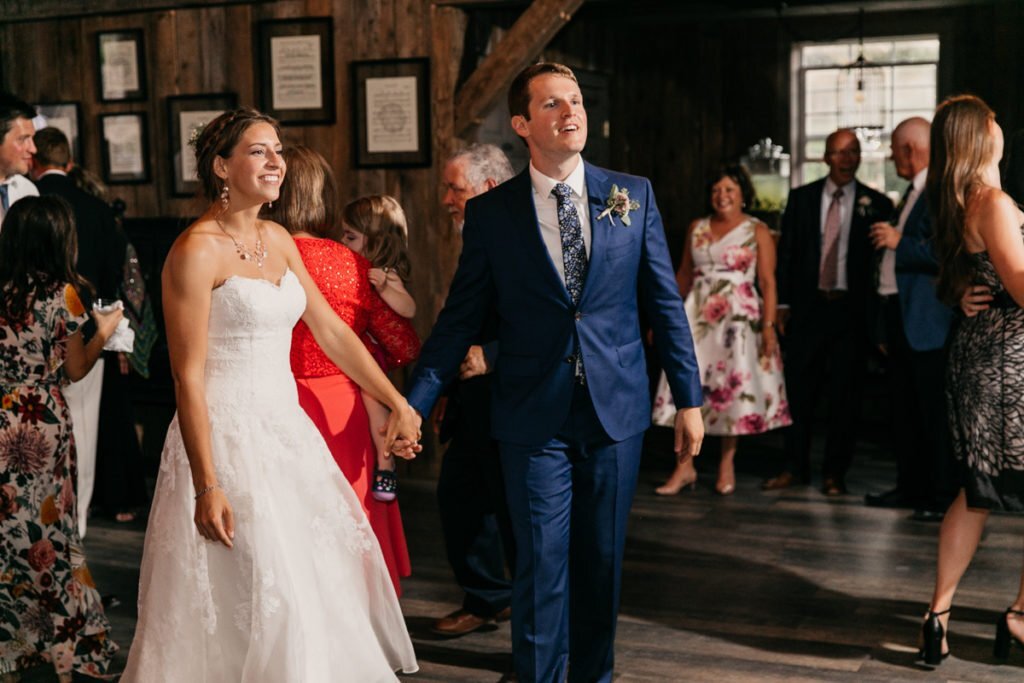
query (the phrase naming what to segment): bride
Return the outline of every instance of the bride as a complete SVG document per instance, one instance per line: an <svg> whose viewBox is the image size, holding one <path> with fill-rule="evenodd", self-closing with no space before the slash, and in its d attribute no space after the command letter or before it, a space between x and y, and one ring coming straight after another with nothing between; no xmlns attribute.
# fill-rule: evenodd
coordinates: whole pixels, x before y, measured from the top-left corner
<svg viewBox="0 0 1024 683"><path fill-rule="evenodd" d="M337 468L319 432L299 405L288 361L292 328L301 316L332 361L361 386L393 410L386 437L398 455L411 458L418 449L420 419L385 377L357 337L334 313L306 272L291 236L281 225L256 219L262 205L277 199L285 170L277 121L252 109L238 109L211 120L196 140L198 175L211 207L172 245L162 275L166 327L178 411L168 430L145 542L139 593L139 620L123 681L144 683L360 681L395 681L395 671L414 672L418 668L402 615L378 545L352 489Z"/></svg>

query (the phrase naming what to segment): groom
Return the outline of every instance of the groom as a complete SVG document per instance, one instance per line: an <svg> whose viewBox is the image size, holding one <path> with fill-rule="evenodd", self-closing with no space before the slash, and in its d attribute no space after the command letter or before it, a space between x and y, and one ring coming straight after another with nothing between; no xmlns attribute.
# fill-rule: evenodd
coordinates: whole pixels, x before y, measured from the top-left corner
<svg viewBox="0 0 1024 683"><path fill-rule="evenodd" d="M409 402L425 416L450 381L491 310L498 314L500 350L493 378L492 434L498 442L518 555L512 595L512 635L515 669L521 682L569 681L610 681L626 525L635 488L643 434L650 423L650 401L639 319L638 303L653 325L656 343L676 401L675 450L681 460L697 455L703 436L701 387L690 333L668 255L663 228L648 180L592 167L579 156L587 140L587 117L574 73L565 66L541 62L518 74L508 93L512 127L528 146L531 161L528 170L467 203L461 258L447 299L410 382Z"/></svg>

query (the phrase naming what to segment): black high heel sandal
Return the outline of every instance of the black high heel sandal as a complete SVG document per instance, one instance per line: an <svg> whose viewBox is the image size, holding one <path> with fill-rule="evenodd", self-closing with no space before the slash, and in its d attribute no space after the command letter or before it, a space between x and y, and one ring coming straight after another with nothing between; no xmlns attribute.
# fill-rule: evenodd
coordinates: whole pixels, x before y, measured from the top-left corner
<svg viewBox="0 0 1024 683"><path fill-rule="evenodd" d="M929 609L928 614L922 627L922 638L923 646L918 655L926 665L936 666L949 656L949 651L942 653L942 642L946 632L938 617L949 613L950 609L936 612Z"/></svg>
<svg viewBox="0 0 1024 683"><path fill-rule="evenodd" d="M1013 609L1012 607L1006 609L1005 613L998 619L996 626L996 636L993 651L993 656L997 659L1004 660L1008 658L1011 644L1013 642L1022 643L1018 639L1013 636L1010 631L1007 622L1009 615L1024 616L1024 611Z"/></svg>

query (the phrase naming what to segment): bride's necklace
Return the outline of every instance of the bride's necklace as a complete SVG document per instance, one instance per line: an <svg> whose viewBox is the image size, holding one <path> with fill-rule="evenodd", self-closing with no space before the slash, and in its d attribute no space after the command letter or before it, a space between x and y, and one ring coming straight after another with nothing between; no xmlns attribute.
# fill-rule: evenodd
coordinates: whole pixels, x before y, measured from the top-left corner
<svg viewBox="0 0 1024 683"><path fill-rule="evenodd" d="M257 237L252 250L243 243L238 240L228 232L219 218L215 221L223 233L230 238L241 260L254 262L257 268L263 270L264 261L268 253L263 242L261 229L257 223Z"/></svg>

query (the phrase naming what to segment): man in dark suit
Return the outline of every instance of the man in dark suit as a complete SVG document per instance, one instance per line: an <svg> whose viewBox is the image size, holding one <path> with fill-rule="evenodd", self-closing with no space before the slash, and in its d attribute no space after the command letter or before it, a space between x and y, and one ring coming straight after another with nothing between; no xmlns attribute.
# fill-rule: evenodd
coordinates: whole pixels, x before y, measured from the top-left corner
<svg viewBox="0 0 1024 683"><path fill-rule="evenodd" d="M915 518L925 521L938 521L956 493L944 390L947 339L954 312L937 298L935 286L939 266L934 251L925 188L929 160L930 122L918 116L902 121L892 133L892 159L898 176L911 182L891 222L878 222L871 227L872 241L879 254L877 300L879 343L888 360L897 465L897 487L882 494L867 494L867 505L891 507L916 507Z"/></svg>
<svg viewBox="0 0 1024 683"><path fill-rule="evenodd" d="M472 632L492 620L507 620L510 614L511 584L506 575L506 564L514 567L514 542L506 503L499 453L490 433L491 371L494 367L498 345L493 340L497 330L489 329L470 349L460 368L459 377L450 387L441 411L439 437L442 443L448 443L438 479L437 496L447 556L457 582L464 592L463 607L433 622L432 631L452 638ZM443 201L457 230L462 231L466 201L492 189L514 175L511 165L499 147L488 144L475 144L456 153L446 162L443 173L445 192Z"/></svg>
<svg viewBox="0 0 1024 683"><path fill-rule="evenodd" d="M75 219L78 247L76 270L94 286L96 298L116 299L122 277L126 246L126 242L117 229L113 212L106 203L77 188L66 175L72 164L69 142L63 132L52 126L35 132L34 141L36 150L33 158L32 173L40 194L61 196L71 206ZM86 535L88 511L92 498L95 480L100 406L106 359L101 357L85 378L68 386L65 391L72 415L78 458L78 487L77 491L79 532L82 537ZM91 308L92 300L88 292L81 292L87 309ZM82 333L91 337L91 324L87 323Z"/></svg>
<svg viewBox="0 0 1024 683"><path fill-rule="evenodd" d="M531 161L527 171L467 203L462 255L447 299L410 382L409 402L425 415L456 372L489 315L497 313L500 349L492 381L492 432L499 446L517 553L512 605L513 658L517 675L524 682L569 681L611 681L626 525L636 483L643 433L650 424L651 408L639 316L641 306L654 328L656 344L678 407L675 448L680 460L695 456L703 439L702 392L692 342L650 183L645 179L601 169L584 162L580 154L587 140L587 116L575 76L566 66L542 63L528 67L515 78L508 94L512 127L528 146Z"/></svg>
<svg viewBox="0 0 1024 683"><path fill-rule="evenodd" d="M798 481L810 483L810 451L815 402L823 381L826 385L828 400L828 422L823 469L822 492L829 496L846 493L845 478L854 451L867 333L867 304L871 291L872 262L868 228L873 223L892 214L892 203L883 195L854 179L860 163L860 142L851 130L839 129L827 138L824 159L829 168L828 177L791 190L783 218L777 270L780 330L785 336L785 376L793 423L785 435L788 469L761 484L765 490L782 489Z"/></svg>

